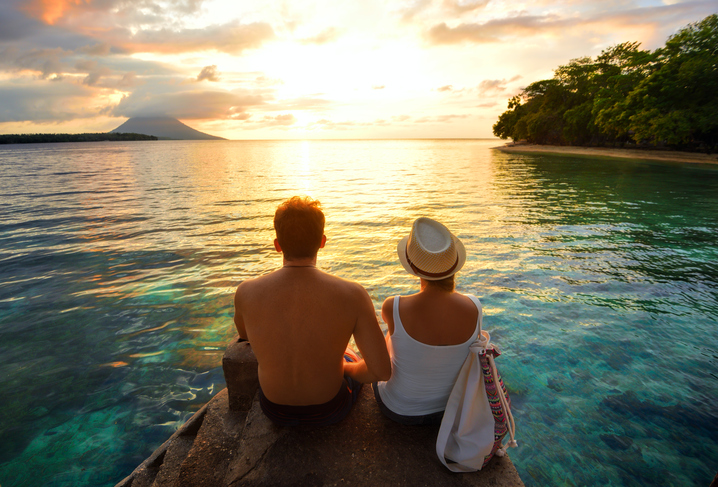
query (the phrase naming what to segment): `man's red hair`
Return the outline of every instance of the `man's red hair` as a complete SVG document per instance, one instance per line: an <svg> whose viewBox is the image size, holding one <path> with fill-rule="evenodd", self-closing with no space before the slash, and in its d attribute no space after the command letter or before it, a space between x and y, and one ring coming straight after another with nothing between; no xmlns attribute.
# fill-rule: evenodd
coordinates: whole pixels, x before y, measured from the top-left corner
<svg viewBox="0 0 718 487"><path fill-rule="evenodd" d="M286 258L291 259L315 257L320 247L324 231L325 219L320 202L309 197L294 196L279 205L274 215L274 226L278 242Z"/></svg>

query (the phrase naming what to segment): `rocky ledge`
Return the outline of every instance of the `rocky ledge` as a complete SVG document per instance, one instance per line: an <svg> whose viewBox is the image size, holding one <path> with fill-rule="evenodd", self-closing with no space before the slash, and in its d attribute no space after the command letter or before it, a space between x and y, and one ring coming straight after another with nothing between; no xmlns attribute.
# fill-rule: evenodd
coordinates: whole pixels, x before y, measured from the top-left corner
<svg viewBox="0 0 718 487"><path fill-rule="evenodd" d="M335 425L317 428L296 427L292 428L277 427L268 420L261 411L256 393L258 385L256 360L248 343L240 343L235 338L228 347L222 362L228 385L191 418L129 476L115 487L134 487L323 486L328 485L355 486L482 486L503 487L524 486L509 456L495 458L480 472L459 474L448 471L437 458L434 447L439 427L402 426L384 417L376 406L370 386L363 387L358 401L347 418Z"/></svg>

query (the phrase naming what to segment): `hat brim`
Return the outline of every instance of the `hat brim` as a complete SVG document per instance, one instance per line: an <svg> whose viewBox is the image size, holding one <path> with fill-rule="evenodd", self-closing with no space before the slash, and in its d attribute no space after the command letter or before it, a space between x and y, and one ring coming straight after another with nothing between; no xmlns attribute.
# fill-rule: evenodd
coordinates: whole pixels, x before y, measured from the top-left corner
<svg viewBox="0 0 718 487"><path fill-rule="evenodd" d="M406 271L410 274L426 280L440 280L451 276L457 273L462 268L465 263L466 257L466 251L463 244L455 235L451 234L451 237L454 242L457 252L458 261L456 266L452 273L442 277L437 278L435 277L429 277L415 272L409 263L406 253L407 243L410 235L408 235L400 240L397 245L397 254L400 262Z"/></svg>

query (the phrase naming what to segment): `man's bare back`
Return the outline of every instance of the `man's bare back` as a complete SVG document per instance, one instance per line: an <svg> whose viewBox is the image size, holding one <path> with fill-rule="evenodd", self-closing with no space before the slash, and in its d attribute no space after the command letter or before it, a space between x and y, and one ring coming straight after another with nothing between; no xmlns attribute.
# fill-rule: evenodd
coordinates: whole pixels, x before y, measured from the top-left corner
<svg viewBox="0 0 718 487"><path fill-rule="evenodd" d="M365 290L358 284L332 276L314 267L289 266L241 284L235 296L236 309L242 311L237 326L240 336L249 340L259 363L259 378L264 394L273 402L290 405L304 405L324 403L335 396L340 387L344 373L344 352L352 334L357 333L355 339L360 350L369 361L376 355L376 362L381 362L381 355L371 345L373 327L379 332L375 339L383 343L383 337L379 329L371 300Z"/></svg>

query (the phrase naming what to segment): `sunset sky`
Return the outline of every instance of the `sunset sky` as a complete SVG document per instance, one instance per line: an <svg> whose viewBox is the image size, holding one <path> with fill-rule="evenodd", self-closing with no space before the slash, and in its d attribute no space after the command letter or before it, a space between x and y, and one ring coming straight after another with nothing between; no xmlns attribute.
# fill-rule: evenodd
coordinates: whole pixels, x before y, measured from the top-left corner
<svg viewBox="0 0 718 487"><path fill-rule="evenodd" d="M283 0L0 0L0 133L65 133L110 131L132 116L168 114L199 130L231 139L336 138L397 138L492 137L491 127L509 99L530 82L551 77L553 69L575 57L592 56L621 41L640 41L644 49L656 49L675 31L718 10L715 1L645 0L544 0L524 1L470 0Z"/></svg>

